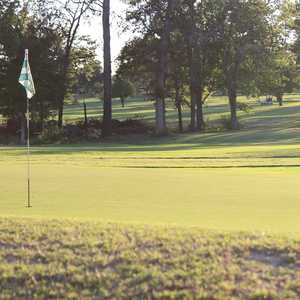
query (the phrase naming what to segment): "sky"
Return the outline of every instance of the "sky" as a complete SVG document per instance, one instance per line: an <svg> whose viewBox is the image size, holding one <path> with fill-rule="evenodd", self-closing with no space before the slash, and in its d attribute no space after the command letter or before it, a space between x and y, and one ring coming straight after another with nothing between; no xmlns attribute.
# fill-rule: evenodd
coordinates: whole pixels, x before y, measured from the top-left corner
<svg viewBox="0 0 300 300"><path fill-rule="evenodd" d="M131 34L126 32L126 33L122 32L122 29L120 25L121 20L125 17L125 13L126 5L119 0L111 0L111 46L112 56L113 72L116 72L117 65L115 61L120 52L120 51L127 41L131 38ZM89 35L95 40L97 40L99 45L97 53L102 62L103 51L102 50L103 46L102 39L102 17L97 17L99 18L95 18L88 23L84 23L81 30L81 34Z"/></svg>

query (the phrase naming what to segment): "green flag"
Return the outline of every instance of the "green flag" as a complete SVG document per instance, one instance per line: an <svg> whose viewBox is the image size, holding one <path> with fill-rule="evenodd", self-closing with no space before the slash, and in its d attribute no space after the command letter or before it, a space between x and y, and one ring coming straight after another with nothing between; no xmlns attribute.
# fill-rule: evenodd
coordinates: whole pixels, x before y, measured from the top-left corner
<svg viewBox="0 0 300 300"><path fill-rule="evenodd" d="M19 79L19 83L25 88L28 100L29 99L30 99L34 96L36 92L35 91L34 81L33 80L29 63L28 53L28 49L26 49L25 52L25 56L21 72Z"/></svg>

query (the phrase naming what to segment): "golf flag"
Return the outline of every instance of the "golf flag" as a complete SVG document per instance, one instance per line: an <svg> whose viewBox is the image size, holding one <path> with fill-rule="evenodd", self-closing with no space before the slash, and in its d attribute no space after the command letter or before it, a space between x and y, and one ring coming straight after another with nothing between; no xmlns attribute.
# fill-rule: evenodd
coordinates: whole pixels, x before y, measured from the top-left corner
<svg viewBox="0 0 300 300"><path fill-rule="evenodd" d="M28 49L26 49L25 52L25 56L21 72L19 79L19 83L25 88L27 96L27 99L31 99L35 94L36 93L35 90L34 82L32 77L29 61Z"/></svg>
<svg viewBox="0 0 300 300"><path fill-rule="evenodd" d="M29 115L30 109L30 105L29 101L35 94L35 88L33 80L29 63L29 58L28 49L25 50L25 55L23 64L21 72L19 79L19 82L25 89L27 97L27 112L26 116L27 122L27 168L28 172L27 179L28 184L27 203L27 207L30 208L31 206L31 173L30 152L30 113Z"/></svg>

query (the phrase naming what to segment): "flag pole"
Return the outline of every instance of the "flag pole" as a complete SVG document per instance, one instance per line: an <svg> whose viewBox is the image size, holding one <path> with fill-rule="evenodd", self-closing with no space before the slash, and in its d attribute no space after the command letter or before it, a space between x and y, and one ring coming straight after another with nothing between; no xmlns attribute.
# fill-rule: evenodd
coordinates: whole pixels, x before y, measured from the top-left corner
<svg viewBox="0 0 300 300"><path fill-rule="evenodd" d="M31 172L30 149L30 115L29 102L29 98L27 97L26 96L27 100L27 115L26 113L27 119L27 208L31 208Z"/></svg>
<svg viewBox="0 0 300 300"><path fill-rule="evenodd" d="M26 111L27 127L27 206L28 208L32 207L31 204L31 162L30 139L30 100L35 94L36 93L32 76L29 63L29 53L28 49L25 49L25 55L23 64L21 72L19 79L19 83L25 88L26 93L27 107Z"/></svg>

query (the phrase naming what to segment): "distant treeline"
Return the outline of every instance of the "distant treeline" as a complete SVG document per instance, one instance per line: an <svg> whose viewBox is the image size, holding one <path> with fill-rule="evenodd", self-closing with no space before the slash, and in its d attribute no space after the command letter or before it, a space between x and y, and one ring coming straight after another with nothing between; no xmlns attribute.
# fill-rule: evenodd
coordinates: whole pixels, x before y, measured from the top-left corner
<svg viewBox="0 0 300 300"><path fill-rule="evenodd" d="M102 69L96 55L97 44L87 36L79 36L78 31L82 20L87 17L93 7L88 1L46 1L37 1L0 0L0 113L8 119L18 121L23 128L26 101L24 89L18 84L18 80L24 55L24 49L29 48L30 62L37 93L31 102L32 120L39 123L42 131L47 120L54 115L58 116L58 126L61 127L63 122L63 110L65 101L81 95L100 96L102 89Z"/></svg>
<svg viewBox="0 0 300 300"><path fill-rule="evenodd" d="M110 0L53 0L38 1L0 0L0 113L9 120L17 120L24 128L25 95L21 86L17 83L25 48L30 49L30 60L37 93L32 100L32 118L43 131L47 120L57 114L57 127L62 128L65 101L73 97L96 96L104 99L103 131L105 136L112 134L112 97L120 97L124 106L125 99L136 91L144 94L155 102L156 134L167 134L165 107L165 98L172 98L178 111L179 130L183 130L182 119L182 110L184 105L190 109L190 131L205 130L203 106L211 94L217 91L228 95L230 112L230 128L239 129L237 114L238 107L237 98L238 93L249 96L267 95L276 97L281 106L284 94L299 89L300 81L298 64L300 47L300 12L298 2L286 0L279 1L259 0L127 0L126 18L122 22L124 29L136 33L128 43L124 46L118 59L119 66L115 78L111 78L110 32ZM83 21L92 17L102 17L103 23L104 57L103 70L96 56L97 43L87 36L80 36L78 31Z"/></svg>
<svg viewBox="0 0 300 300"><path fill-rule="evenodd" d="M203 130L205 126L203 111L203 105L211 93L219 91L228 95L231 117L229 121L231 129L238 129L239 125L237 117L237 93L249 96L257 96L264 95L277 97L278 104L282 105L284 93L290 92L299 87L299 71L298 64L300 23L299 22L299 5L293 1L237 0L205 0L199 1L193 0L135 1L128 1L129 7L127 14L127 26L133 29L138 33L137 37L131 40L123 49L119 58L120 66L118 71L120 75L140 84L155 101L156 107L156 132L164 134L167 130L166 124L165 103L165 97L172 97L178 110L179 127L182 131L181 111L183 105L187 105L191 110L190 130Z"/></svg>

